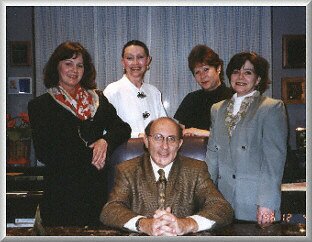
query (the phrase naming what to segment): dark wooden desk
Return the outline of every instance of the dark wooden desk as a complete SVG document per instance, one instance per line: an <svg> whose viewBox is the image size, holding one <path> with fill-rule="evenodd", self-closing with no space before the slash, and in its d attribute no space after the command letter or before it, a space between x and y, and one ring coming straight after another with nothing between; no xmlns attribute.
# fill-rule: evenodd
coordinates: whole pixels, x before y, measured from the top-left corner
<svg viewBox="0 0 312 242"><path fill-rule="evenodd" d="M43 182L44 168L16 169L11 170L7 168L7 174L6 215L7 223L14 223L16 218L34 218L36 208L42 197ZM291 235L305 236L305 225L299 225L289 224L285 224L277 224L265 229L260 229L255 226L255 224L233 224L220 230L218 230L193 234L193 236L251 236L280 235L284 236ZM130 234L129 232L113 230L108 228L66 228L59 227L55 228L47 228L47 235L64 236L122 236L139 235L135 233ZM282 189L282 198L281 209L283 216L283 220L291 217L290 214L306 214L306 191L296 191ZM6 228L7 236L27 236L36 235L32 228Z"/></svg>
<svg viewBox="0 0 312 242"><path fill-rule="evenodd" d="M232 224L228 226L218 229L210 231L205 231L197 233L192 234L188 234L188 236L306 236L306 224L290 224L278 223L262 229L255 224L250 223L248 224ZM127 231L117 230L102 226L104 227L99 228L77 227L53 227L45 228L46 236L144 236L144 234L132 233ZM6 236L32 236L36 235L36 234L33 228L6 228Z"/></svg>

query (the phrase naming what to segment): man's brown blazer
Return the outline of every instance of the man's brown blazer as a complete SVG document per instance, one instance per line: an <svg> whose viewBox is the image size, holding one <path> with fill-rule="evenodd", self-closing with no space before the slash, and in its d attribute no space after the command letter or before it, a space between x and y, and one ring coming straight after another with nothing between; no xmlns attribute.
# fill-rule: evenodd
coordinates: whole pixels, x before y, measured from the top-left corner
<svg viewBox="0 0 312 242"><path fill-rule="evenodd" d="M233 211L229 203L223 197L217 189L210 178L207 166L205 162L178 155L173 164L167 182L165 207L170 207L173 214L178 217L184 217L196 214L217 222L216 225L225 225L231 223L233 215ZM158 208L157 199L157 187L151 163L149 154L145 153L144 155L124 162L116 166L115 184L107 203L103 208L100 217L101 221L106 225L119 228L122 228L127 221L138 215L142 215L148 217L152 217L154 213Z"/></svg>

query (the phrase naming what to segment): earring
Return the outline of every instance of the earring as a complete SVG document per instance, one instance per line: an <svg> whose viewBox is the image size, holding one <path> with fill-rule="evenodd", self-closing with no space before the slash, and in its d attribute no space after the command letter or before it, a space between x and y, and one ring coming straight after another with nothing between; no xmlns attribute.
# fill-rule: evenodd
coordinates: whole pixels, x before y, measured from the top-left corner
<svg viewBox="0 0 312 242"><path fill-rule="evenodd" d="M150 66L148 64L147 69L148 70L150 70Z"/></svg>

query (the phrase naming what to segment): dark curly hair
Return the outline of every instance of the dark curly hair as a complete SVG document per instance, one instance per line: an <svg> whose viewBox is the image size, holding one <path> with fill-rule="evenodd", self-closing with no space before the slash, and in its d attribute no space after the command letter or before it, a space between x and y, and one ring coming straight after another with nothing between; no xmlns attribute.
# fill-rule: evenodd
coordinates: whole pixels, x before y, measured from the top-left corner
<svg viewBox="0 0 312 242"><path fill-rule="evenodd" d="M230 60L229 65L228 63L226 70L226 74L230 82L232 73L236 69L241 69L241 68L245 63L248 60L253 64L256 75L262 79L260 81L256 88L256 90L257 90L262 94L268 89L269 85L271 82L268 76L269 66L269 65L268 61L255 52L242 52L235 54Z"/></svg>
<svg viewBox="0 0 312 242"><path fill-rule="evenodd" d="M58 65L60 61L72 58L76 58L80 53L83 59L84 71L83 76L80 82L81 86L86 89L96 89L96 83L95 81L96 77L96 71L90 55L88 52L80 43L67 41L60 44L54 51L50 57L44 68L43 72L44 78L44 84L46 88L56 87L59 83Z"/></svg>
<svg viewBox="0 0 312 242"><path fill-rule="evenodd" d="M218 66L221 66L220 74L219 76L221 81L225 80L224 79L223 60L219 58L219 55L212 50L212 49L205 45L196 45L191 51L188 57L188 62L189 68L194 76L194 70L197 64L204 64L212 66L216 68L216 70Z"/></svg>

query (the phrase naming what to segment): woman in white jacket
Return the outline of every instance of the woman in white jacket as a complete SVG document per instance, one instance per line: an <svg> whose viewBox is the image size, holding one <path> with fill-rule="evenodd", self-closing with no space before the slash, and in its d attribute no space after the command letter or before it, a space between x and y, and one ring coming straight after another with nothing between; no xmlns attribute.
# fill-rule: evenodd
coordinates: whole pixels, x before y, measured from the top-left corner
<svg viewBox="0 0 312 242"><path fill-rule="evenodd" d="M144 82L144 76L147 70L149 70L152 58L149 54L149 51L147 47L143 42L136 40L131 40L124 45L122 52L122 57L121 62L125 73L121 79L108 85L104 90L104 94L117 110L117 114L126 122L131 126L132 131L131 136L132 138L139 137L143 137L145 127L150 121L163 116L167 116L161 98L161 92L154 86Z"/></svg>

